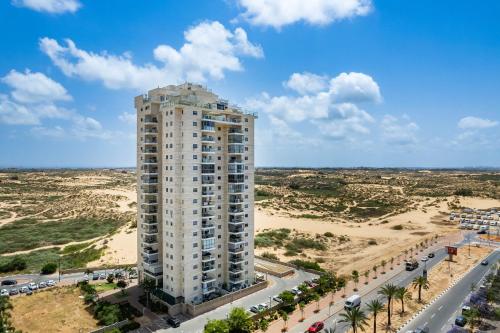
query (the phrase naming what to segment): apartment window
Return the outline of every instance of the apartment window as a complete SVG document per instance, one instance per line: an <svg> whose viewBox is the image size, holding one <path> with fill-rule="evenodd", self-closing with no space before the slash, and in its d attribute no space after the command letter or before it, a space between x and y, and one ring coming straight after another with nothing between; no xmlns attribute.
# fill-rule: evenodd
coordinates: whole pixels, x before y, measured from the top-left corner
<svg viewBox="0 0 500 333"><path fill-rule="evenodd" d="M193 255L193 259L197 259L198 258L198 254L196 253L194 254Z"/></svg>
<svg viewBox="0 0 500 333"><path fill-rule="evenodd" d="M246 155L245 158L246 162L248 159L248 157Z"/></svg>
<svg viewBox="0 0 500 333"><path fill-rule="evenodd" d="M245 141L248 142L248 137L245 137Z"/></svg>
<svg viewBox="0 0 500 333"><path fill-rule="evenodd" d="M193 168L194 171L198 170L198 166L194 165Z"/></svg>
<svg viewBox="0 0 500 333"><path fill-rule="evenodd" d="M193 182L194 182L198 181L198 177L193 177Z"/></svg>
<svg viewBox="0 0 500 333"><path fill-rule="evenodd" d="M221 147L219 145L218 150L219 151L221 151Z"/></svg>
<svg viewBox="0 0 500 333"><path fill-rule="evenodd" d="M197 133L195 131L193 134L193 137L197 137Z"/></svg>
<svg viewBox="0 0 500 333"><path fill-rule="evenodd" d="M198 147L198 145L197 144L193 144L193 149L199 148Z"/></svg>
<svg viewBox="0 0 500 333"><path fill-rule="evenodd" d="M248 122L248 118L244 118L244 121L247 122Z"/></svg>
<svg viewBox="0 0 500 333"><path fill-rule="evenodd" d="M193 226L196 226L198 222L196 221L194 221L192 222Z"/></svg>
<svg viewBox="0 0 500 333"><path fill-rule="evenodd" d="M221 166L218 166L218 170L221 170Z"/></svg>
<svg viewBox="0 0 500 333"><path fill-rule="evenodd" d="M248 132L248 128L245 128L244 131L247 132Z"/></svg>
<svg viewBox="0 0 500 333"><path fill-rule="evenodd" d="M221 235L218 235L218 239L221 239Z"/></svg>
<svg viewBox="0 0 500 333"><path fill-rule="evenodd" d="M197 237L197 232L193 232L193 237Z"/></svg>
<svg viewBox="0 0 500 333"><path fill-rule="evenodd" d="M193 188L193 193L194 193L198 192L198 188Z"/></svg>
<svg viewBox="0 0 500 333"><path fill-rule="evenodd" d="M193 159L196 160L197 159L197 155L193 155Z"/></svg>
<svg viewBox="0 0 500 333"><path fill-rule="evenodd" d="M195 120L193 123L194 128L195 127L197 126L197 122Z"/></svg>
<svg viewBox="0 0 500 333"><path fill-rule="evenodd" d="M193 277L193 280L197 280L198 278L197 274L196 276L195 274Z"/></svg>
<svg viewBox="0 0 500 333"><path fill-rule="evenodd" d="M220 230L221 229L221 225L218 225L218 229Z"/></svg>
<svg viewBox="0 0 500 333"><path fill-rule="evenodd" d="M218 141L221 141L221 137L218 137Z"/></svg>
<svg viewBox="0 0 500 333"><path fill-rule="evenodd" d="M199 113L197 111L193 111L193 115L197 115Z"/></svg>
<svg viewBox="0 0 500 333"><path fill-rule="evenodd" d="M197 203L197 199L193 199L193 203L197 204L195 203Z"/></svg>
<svg viewBox="0 0 500 333"><path fill-rule="evenodd" d="M218 156L218 160L220 161L221 160L221 156Z"/></svg>
<svg viewBox="0 0 500 333"><path fill-rule="evenodd" d="M248 147L244 146L246 147L244 147L245 151L248 151Z"/></svg>
<svg viewBox="0 0 500 333"><path fill-rule="evenodd" d="M221 127L218 127L218 131L221 131Z"/></svg>
<svg viewBox="0 0 500 333"><path fill-rule="evenodd" d="M198 247L198 243L193 243L192 247L193 245L193 248L197 248Z"/></svg>
<svg viewBox="0 0 500 333"><path fill-rule="evenodd" d="M193 215L197 215L197 210L193 210Z"/></svg>

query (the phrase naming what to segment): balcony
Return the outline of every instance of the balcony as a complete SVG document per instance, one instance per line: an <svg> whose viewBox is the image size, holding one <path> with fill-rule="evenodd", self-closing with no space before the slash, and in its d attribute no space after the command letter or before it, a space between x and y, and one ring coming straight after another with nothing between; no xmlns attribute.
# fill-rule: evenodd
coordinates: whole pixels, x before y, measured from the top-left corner
<svg viewBox="0 0 500 333"><path fill-rule="evenodd" d="M146 141L145 139L144 144L149 145L156 145L158 143L157 139L153 137L154 138L146 138Z"/></svg>
<svg viewBox="0 0 500 333"><path fill-rule="evenodd" d="M216 257L208 252L202 255L202 263L205 262L215 262L216 258Z"/></svg>
<svg viewBox="0 0 500 333"><path fill-rule="evenodd" d="M215 238L210 238L206 239L202 239L202 251L210 251L215 249Z"/></svg>
<svg viewBox="0 0 500 333"><path fill-rule="evenodd" d="M153 247L145 247L142 252L144 253L142 254L149 255L147 256L158 254L158 250L156 249L151 248Z"/></svg>
<svg viewBox="0 0 500 333"><path fill-rule="evenodd" d="M234 254L244 252L244 246L242 245L235 245L229 244L228 251L229 252Z"/></svg>
<svg viewBox="0 0 500 333"><path fill-rule="evenodd" d="M148 117L146 116L144 120L144 124L147 125L157 125L158 123L158 119L155 117Z"/></svg>
<svg viewBox="0 0 500 333"><path fill-rule="evenodd" d="M155 147L147 147L143 150L143 154L157 154L158 152L157 148Z"/></svg>
<svg viewBox="0 0 500 333"><path fill-rule="evenodd" d="M228 177L228 183L233 184L244 184L244 179L245 179L244 175L239 174L237 175L229 174Z"/></svg>
<svg viewBox="0 0 500 333"><path fill-rule="evenodd" d="M243 273L244 269L243 269L242 265L231 265L229 268L229 272L233 274L238 274Z"/></svg>
<svg viewBox="0 0 500 333"><path fill-rule="evenodd" d="M157 214L158 212L158 211L156 206L145 206L143 209L143 213L147 215L148 214Z"/></svg>
<svg viewBox="0 0 500 333"><path fill-rule="evenodd" d="M241 118L239 117L233 117L226 115L214 116L216 115L203 115L203 119L206 120L213 122L223 123L232 124L237 124L241 123Z"/></svg>
<svg viewBox="0 0 500 333"><path fill-rule="evenodd" d="M228 130L229 135L243 135L243 132L241 128L229 128L229 132Z"/></svg>
<svg viewBox="0 0 500 333"><path fill-rule="evenodd" d="M215 132L215 126L214 122L210 121L202 121L202 132Z"/></svg>
<svg viewBox="0 0 500 333"><path fill-rule="evenodd" d="M215 192L210 190L206 190L208 191L202 191L202 196L205 196L210 197L215 195Z"/></svg>
<svg viewBox="0 0 500 333"><path fill-rule="evenodd" d="M215 232L213 229L212 231L208 230L204 230L203 232L202 230L202 239L206 239L215 238Z"/></svg>
<svg viewBox="0 0 500 333"><path fill-rule="evenodd" d="M148 135L156 135L158 132L157 128L155 127L151 128L146 128L144 131L145 134Z"/></svg>
<svg viewBox="0 0 500 333"><path fill-rule="evenodd" d="M216 267L214 263L202 263L202 272L206 273L207 272L211 272L215 271Z"/></svg>
<svg viewBox="0 0 500 333"><path fill-rule="evenodd" d="M216 290L214 286L209 286L211 287L203 288L202 289L202 293L205 295L215 292Z"/></svg>
<svg viewBox="0 0 500 333"><path fill-rule="evenodd" d="M230 272L231 273L229 278L229 282L233 284L240 284L245 282L244 276L240 273L238 274L234 274ZM234 275L231 275L232 274Z"/></svg>
<svg viewBox="0 0 500 333"><path fill-rule="evenodd" d="M234 207L230 207L228 210L228 213L233 215L237 215L245 213L244 212L243 208L235 206Z"/></svg>
<svg viewBox="0 0 500 333"><path fill-rule="evenodd" d="M203 174L215 174L215 165L213 164L202 164L201 172L203 176Z"/></svg>
<svg viewBox="0 0 500 333"><path fill-rule="evenodd" d="M148 195L157 195L158 193L158 188L156 186L144 185L143 183L142 188L142 193Z"/></svg>
<svg viewBox="0 0 500 333"><path fill-rule="evenodd" d="M244 242L244 238L240 235L241 236L235 236L235 234L231 234L228 241L230 244L234 244L237 245Z"/></svg>
<svg viewBox="0 0 500 333"><path fill-rule="evenodd" d="M204 157L201 159L201 163L204 164L215 164L215 159L214 159L210 157Z"/></svg>
<svg viewBox="0 0 500 333"><path fill-rule="evenodd" d="M230 194L243 193L245 189L243 184L237 184L239 185L233 184L229 184L228 189L228 191Z"/></svg>
<svg viewBox="0 0 500 333"><path fill-rule="evenodd" d="M215 178L214 176L206 175L202 175L202 185L213 185L215 182Z"/></svg>
<svg viewBox="0 0 500 333"><path fill-rule="evenodd" d="M208 284L208 283L216 281L216 278L208 274L204 273L203 275L202 273L202 283L204 284Z"/></svg>
<svg viewBox="0 0 500 333"><path fill-rule="evenodd" d="M152 234L156 234L158 233L158 229L157 226L153 226L145 227L144 226L143 224L144 234L150 235Z"/></svg>
<svg viewBox="0 0 500 333"><path fill-rule="evenodd" d="M147 176L143 176L141 180L142 184L150 184L148 185L158 184L158 178L156 177Z"/></svg>
<svg viewBox="0 0 500 333"><path fill-rule="evenodd" d="M229 164L228 167L228 173L231 174L243 174L244 172L244 165L242 164Z"/></svg>
<svg viewBox="0 0 500 333"><path fill-rule="evenodd" d="M202 222L202 227L201 225L202 230L208 230L213 229L215 228L215 224L211 222Z"/></svg>
<svg viewBox="0 0 500 333"><path fill-rule="evenodd" d="M244 202L241 194L235 194L237 195L231 194L229 196L229 201L227 201L231 204L242 204Z"/></svg>
<svg viewBox="0 0 500 333"><path fill-rule="evenodd" d="M215 137L211 136L202 136L201 141L203 142L201 143L208 142L206 143L211 143L215 142Z"/></svg>
<svg viewBox="0 0 500 333"><path fill-rule="evenodd" d="M207 208L215 206L215 201L208 199L202 199L202 207L206 207Z"/></svg>
<svg viewBox="0 0 500 333"><path fill-rule="evenodd" d="M146 158L143 163L145 165L153 164L157 164L158 162L156 157L152 157L154 158Z"/></svg>
<svg viewBox="0 0 500 333"><path fill-rule="evenodd" d="M243 154L244 152L244 147L241 145L229 145L228 148L228 153L231 154Z"/></svg>
<svg viewBox="0 0 500 333"><path fill-rule="evenodd" d="M244 233L244 227L241 225L237 226L229 226L228 231L231 234L240 234Z"/></svg>
<svg viewBox="0 0 500 333"><path fill-rule="evenodd" d="M234 264L239 264L244 262L244 257L240 255L233 255L229 256L229 263Z"/></svg>
<svg viewBox="0 0 500 333"><path fill-rule="evenodd" d="M244 223L243 216L241 215L237 216L229 216L229 224L237 225L240 224Z"/></svg>
<svg viewBox="0 0 500 333"><path fill-rule="evenodd" d="M211 147L210 147L203 145L202 148L202 154L210 154L215 153L215 150Z"/></svg>
<svg viewBox="0 0 500 333"><path fill-rule="evenodd" d="M243 136L239 135L232 135L230 134L228 138L228 143L231 144L243 144Z"/></svg>
<svg viewBox="0 0 500 333"><path fill-rule="evenodd" d="M153 244L157 244L158 242L157 237L155 236L145 236L144 238L143 236L143 241L145 244L149 244L149 245Z"/></svg>
<svg viewBox="0 0 500 333"><path fill-rule="evenodd" d="M156 224L158 223L157 218L156 216L146 216L143 221L143 224Z"/></svg>

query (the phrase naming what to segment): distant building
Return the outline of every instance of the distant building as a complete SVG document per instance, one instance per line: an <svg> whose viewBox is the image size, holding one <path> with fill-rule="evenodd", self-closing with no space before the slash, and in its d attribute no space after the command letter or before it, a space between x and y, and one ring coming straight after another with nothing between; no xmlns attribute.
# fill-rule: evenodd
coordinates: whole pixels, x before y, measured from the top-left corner
<svg viewBox="0 0 500 333"><path fill-rule="evenodd" d="M134 98L137 115L137 147L138 257L139 279L154 279L159 289L160 297L168 304L170 313L184 312L183 304L196 304L213 297L215 292L236 290L251 285L254 281L254 125L255 115L242 112L200 85L188 83L150 90L147 95Z"/></svg>

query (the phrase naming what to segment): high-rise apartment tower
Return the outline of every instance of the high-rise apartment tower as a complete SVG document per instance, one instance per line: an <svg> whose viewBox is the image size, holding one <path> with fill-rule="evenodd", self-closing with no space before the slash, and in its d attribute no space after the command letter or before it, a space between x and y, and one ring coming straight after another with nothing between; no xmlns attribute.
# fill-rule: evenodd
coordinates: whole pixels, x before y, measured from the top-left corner
<svg viewBox="0 0 500 333"><path fill-rule="evenodd" d="M156 282L161 297L169 306L173 313L184 312L182 304L198 304L221 292L237 290L250 285L254 282L254 212L254 125L255 115L243 112L200 85L187 83L180 85L154 89L134 99L137 112L137 148L138 264L140 280L151 279Z"/></svg>

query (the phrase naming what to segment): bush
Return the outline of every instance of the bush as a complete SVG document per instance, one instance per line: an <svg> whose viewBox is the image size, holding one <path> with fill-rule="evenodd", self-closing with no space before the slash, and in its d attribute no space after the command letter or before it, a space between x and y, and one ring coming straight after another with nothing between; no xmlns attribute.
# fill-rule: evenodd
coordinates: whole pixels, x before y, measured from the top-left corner
<svg viewBox="0 0 500 333"><path fill-rule="evenodd" d="M324 235L326 237L330 237L328 238L334 237L334 234L330 232L325 232Z"/></svg>
<svg viewBox="0 0 500 333"><path fill-rule="evenodd" d="M278 260L278 257L274 254L269 252L265 252L260 255L264 258L275 260Z"/></svg>
<svg viewBox="0 0 500 333"><path fill-rule="evenodd" d="M471 196L473 195L473 191L470 189L465 188L461 188L454 191L454 195L461 196Z"/></svg>
<svg viewBox="0 0 500 333"><path fill-rule="evenodd" d="M399 224L397 225L395 225L391 227L391 229L396 230L403 230L403 226Z"/></svg>
<svg viewBox="0 0 500 333"><path fill-rule="evenodd" d="M114 276L111 274L110 273L107 277L107 282L109 283L113 283L114 279Z"/></svg>
<svg viewBox="0 0 500 333"><path fill-rule="evenodd" d="M1 265L0 266L0 271L1 273L5 273L17 271L21 271L25 269L26 269L27 265L26 260L18 256L15 256L9 261Z"/></svg>
<svg viewBox="0 0 500 333"><path fill-rule="evenodd" d="M377 241L373 239L371 239L368 241L368 245L377 245Z"/></svg>
<svg viewBox="0 0 500 333"><path fill-rule="evenodd" d="M43 266L41 270L41 274L52 274L56 272L58 267L56 263L54 263L50 262L52 263L47 263Z"/></svg>
<svg viewBox="0 0 500 333"><path fill-rule="evenodd" d="M318 263L304 260L296 259L289 262L301 268L306 269L310 269L320 271L324 271L319 265Z"/></svg>
<svg viewBox="0 0 500 333"><path fill-rule="evenodd" d="M119 306L115 304L112 304L108 302L103 301L97 303L94 309L94 317L97 319L99 324L107 326L117 322L123 320L121 312Z"/></svg>

